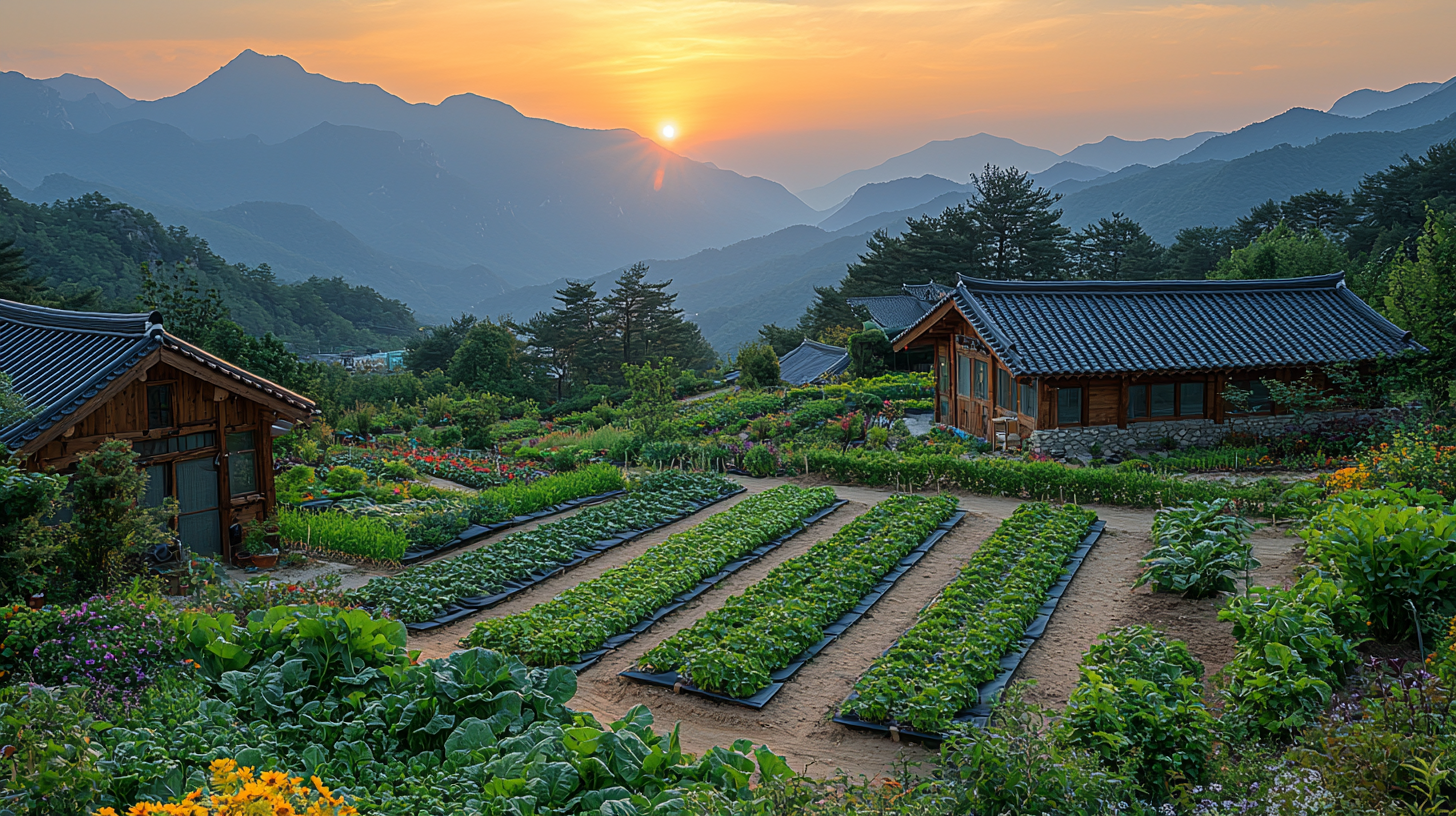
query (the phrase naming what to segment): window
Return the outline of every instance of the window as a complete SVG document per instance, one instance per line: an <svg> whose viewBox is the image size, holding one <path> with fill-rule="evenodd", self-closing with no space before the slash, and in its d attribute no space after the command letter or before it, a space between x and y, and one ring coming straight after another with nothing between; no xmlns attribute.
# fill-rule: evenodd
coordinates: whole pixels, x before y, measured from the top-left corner
<svg viewBox="0 0 1456 816"><path fill-rule="evenodd" d="M1204 412L1203 404L1204 386L1203 382L1180 383L1180 397L1179 416L1202 416Z"/></svg>
<svg viewBox="0 0 1456 816"><path fill-rule="evenodd" d="M173 427L172 384L157 384L146 386L148 430Z"/></svg>
<svg viewBox="0 0 1456 816"><path fill-rule="evenodd" d="M988 363L985 361L978 360L974 362L974 370L975 374L974 383L974 394L977 399L988 399L989 389L989 380Z"/></svg>
<svg viewBox="0 0 1456 816"><path fill-rule="evenodd" d="M142 506L154 508L161 507L165 499L172 495L172 468L170 464L162 464L142 468L147 477L147 482L142 501Z"/></svg>
<svg viewBox="0 0 1456 816"><path fill-rule="evenodd" d="M1248 408L1248 413L1268 413L1273 411L1274 406L1267 387L1261 380L1241 380L1239 381L1230 381L1229 386L1245 391L1250 392ZM1230 412L1235 413L1243 412L1230 405Z"/></svg>
<svg viewBox="0 0 1456 816"><path fill-rule="evenodd" d="M256 461L257 456L254 441L254 432L249 431L228 434L226 438L228 454L228 471L231 496L238 496L258 492L258 485Z"/></svg>
<svg viewBox="0 0 1456 816"><path fill-rule="evenodd" d="M1010 411L1017 411L1017 393L1015 383L1008 370L997 368L997 406Z"/></svg>
<svg viewBox="0 0 1456 816"><path fill-rule="evenodd" d="M966 357L957 355L957 378L956 389L959 396L968 398L971 394L971 360Z"/></svg>
<svg viewBox="0 0 1456 816"><path fill-rule="evenodd" d="M172 453L184 452L214 446L216 442L216 432L210 431L158 439L138 440L133 447L139 457L146 458Z"/></svg>
<svg viewBox="0 0 1456 816"><path fill-rule="evenodd" d="M1057 421L1058 425L1080 424L1082 420L1082 388L1057 388Z"/></svg>
<svg viewBox="0 0 1456 816"><path fill-rule="evenodd" d="M1149 388L1151 405L1150 416L1155 417L1172 417L1176 415L1176 385L1172 383L1150 384Z"/></svg>
<svg viewBox="0 0 1456 816"><path fill-rule="evenodd" d="M1148 396L1148 385L1131 385L1128 389L1128 418L1133 419L1145 418L1149 417Z"/></svg>
<svg viewBox="0 0 1456 816"><path fill-rule="evenodd" d="M1034 381L1030 383L1019 383L1019 392L1020 412L1026 414L1034 416L1037 412L1037 387Z"/></svg>
<svg viewBox="0 0 1456 816"><path fill-rule="evenodd" d="M948 358L944 355L939 356L938 380L937 387L940 392L945 393L949 393L950 387L950 374Z"/></svg>

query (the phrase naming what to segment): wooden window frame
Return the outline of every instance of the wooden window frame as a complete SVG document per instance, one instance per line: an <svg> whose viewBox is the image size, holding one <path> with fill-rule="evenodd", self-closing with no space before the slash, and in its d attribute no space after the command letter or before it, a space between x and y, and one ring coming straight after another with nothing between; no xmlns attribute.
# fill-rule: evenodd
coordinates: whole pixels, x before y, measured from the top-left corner
<svg viewBox="0 0 1456 816"><path fill-rule="evenodd" d="M1124 412L1123 420L1128 423L1191 421L1203 419L1213 420L1214 416L1209 400L1210 385L1207 377L1158 377L1129 382L1126 387L1127 406ZM1174 411L1171 415L1152 416L1152 392L1151 387L1157 385L1173 385ZM1199 384L1203 386L1203 401L1202 412L1197 414L1183 414L1182 386L1186 384ZM1148 415L1137 417L1131 416L1132 402L1132 388L1145 387L1144 405Z"/></svg>
<svg viewBox="0 0 1456 816"><path fill-rule="evenodd" d="M143 382L143 390L142 399L147 433L163 432L179 428L177 406L177 387L179 383L178 379L172 379L148 380ZM168 390L168 403L167 411L170 424L154 426L151 423L151 402L150 395L153 388L165 386Z"/></svg>
<svg viewBox="0 0 1456 816"><path fill-rule="evenodd" d="M1088 412L1089 386L1085 383L1070 384L1050 386L1049 390L1053 391L1056 395L1053 399L1052 407L1054 424L1056 428L1071 427L1082 427L1087 424ZM1060 390L1075 390L1079 392L1078 420L1074 422L1062 422L1060 411Z"/></svg>

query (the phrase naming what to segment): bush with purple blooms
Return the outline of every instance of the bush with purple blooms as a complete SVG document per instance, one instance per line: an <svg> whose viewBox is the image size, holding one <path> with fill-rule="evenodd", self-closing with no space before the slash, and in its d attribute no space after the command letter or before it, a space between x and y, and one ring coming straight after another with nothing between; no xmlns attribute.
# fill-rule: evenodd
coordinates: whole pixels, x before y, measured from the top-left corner
<svg viewBox="0 0 1456 816"><path fill-rule="evenodd" d="M161 668L178 665L180 658L175 648L177 613L165 600L135 584L127 592L93 597L76 607L25 613L14 622L5 643L20 658L14 680L27 680L45 685L74 684L92 688L96 706L133 705L139 700L139 693L153 682Z"/></svg>

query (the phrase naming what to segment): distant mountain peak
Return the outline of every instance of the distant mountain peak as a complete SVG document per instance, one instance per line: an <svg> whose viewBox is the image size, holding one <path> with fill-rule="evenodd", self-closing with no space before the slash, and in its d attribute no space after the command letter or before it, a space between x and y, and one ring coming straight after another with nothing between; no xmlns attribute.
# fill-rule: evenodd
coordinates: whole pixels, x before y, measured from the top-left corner
<svg viewBox="0 0 1456 816"><path fill-rule="evenodd" d="M251 70L265 69L282 73L303 74L308 73L299 62L285 55L264 55L250 48L244 50L213 74L219 73L223 71L244 69Z"/></svg>

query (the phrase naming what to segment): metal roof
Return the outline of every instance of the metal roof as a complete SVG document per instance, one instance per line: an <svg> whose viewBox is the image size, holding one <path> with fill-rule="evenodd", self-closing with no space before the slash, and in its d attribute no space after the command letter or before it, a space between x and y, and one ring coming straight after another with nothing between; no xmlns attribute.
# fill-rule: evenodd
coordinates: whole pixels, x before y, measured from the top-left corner
<svg viewBox="0 0 1456 816"><path fill-rule="evenodd" d="M845 349L805 339L798 348L794 348L779 359L780 379L793 385L804 385L837 376L845 371L849 364L849 355Z"/></svg>
<svg viewBox="0 0 1456 816"><path fill-rule="evenodd" d="M0 370L11 377L14 390L25 399L33 413L30 418L0 429L0 445L16 450L81 408L111 382L125 374L155 350L165 347L244 385L262 391L309 414L317 409L312 401L237 367L163 331L161 313L121 314L73 312L0 300Z"/></svg>
<svg viewBox="0 0 1456 816"><path fill-rule="evenodd" d="M1340 272L1331 275L1265 280L1015 282L962 278L953 296L956 307L1014 374L1020 376L1225 369L1312 365L1365 360L1423 348L1406 331L1394 325L1349 291Z"/></svg>

